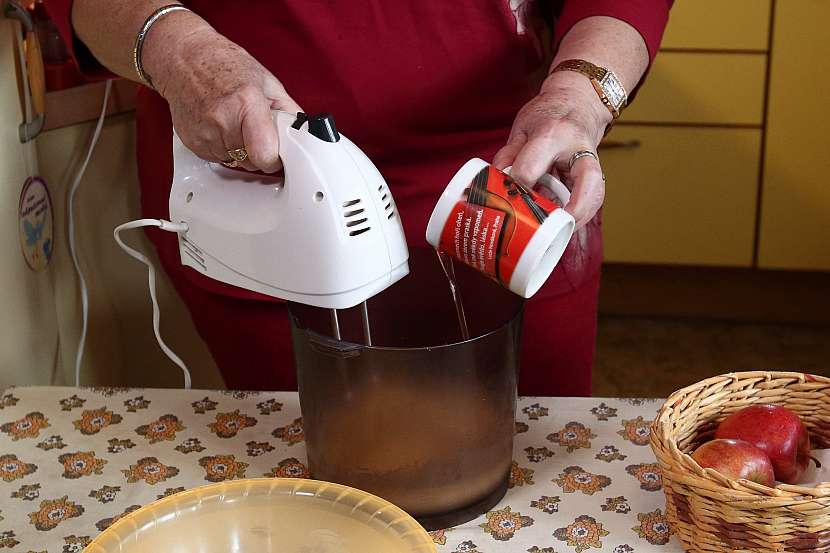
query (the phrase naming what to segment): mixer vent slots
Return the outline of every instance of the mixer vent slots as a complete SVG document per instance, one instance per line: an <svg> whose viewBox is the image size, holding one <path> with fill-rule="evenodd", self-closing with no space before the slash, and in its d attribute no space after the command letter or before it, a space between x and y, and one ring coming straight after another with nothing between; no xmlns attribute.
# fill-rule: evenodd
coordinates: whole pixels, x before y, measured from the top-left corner
<svg viewBox="0 0 830 553"><path fill-rule="evenodd" d="M350 236L357 236L370 230L371 228L368 223L368 218L362 205L362 201L360 198L347 201L342 204L346 229Z"/></svg>
<svg viewBox="0 0 830 553"><path fill-rule="evenodd" d="M188 240L185 235L180 235L180 238L182 245L181 251L185 254L204 270L207 270L206 264L203 253L198 247Z"/></svg>
<svg viewBox="0 0 830 553"><path fill-rule="evenodd" d="M388 219L392 219L395 214L395 210L391 196L389 191L385 184L381 184L378 188L378 192L380 195L381 202L385 204L384 209Z"/></svg>

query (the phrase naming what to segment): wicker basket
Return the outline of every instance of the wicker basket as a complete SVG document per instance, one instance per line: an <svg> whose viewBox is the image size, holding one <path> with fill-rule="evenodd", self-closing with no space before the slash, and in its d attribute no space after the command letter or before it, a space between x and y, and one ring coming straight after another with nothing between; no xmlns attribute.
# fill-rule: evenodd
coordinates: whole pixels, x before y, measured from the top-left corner
<svg viewBox="0 0 830 553"><path fill-rule="evenodd" d="M687 454L713 436L717 424L728 415L750 404L765 403L784 405L798 414L809 429L814 449L830 447L830 378L785 372L744 372L724 375L708 379L674 393L660 410L651 431L651 444L662 470L667 504L667 516L676 534L688 552L754 551L759 552L795 551L800 552L830 552L830 482L811 488L783 484L772 488L745 481L732 481L709 469L703 469Z"/></svg>

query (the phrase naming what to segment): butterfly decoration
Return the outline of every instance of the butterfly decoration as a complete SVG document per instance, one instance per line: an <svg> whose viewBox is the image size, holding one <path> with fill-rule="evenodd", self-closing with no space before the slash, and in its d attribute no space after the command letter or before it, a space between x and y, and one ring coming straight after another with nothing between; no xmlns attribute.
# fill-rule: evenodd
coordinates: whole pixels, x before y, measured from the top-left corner
<svg viewBox="0 0 830 553"><path fill-rule="evenodd" d="M51 257L52 251L52 243L51 239L47 239L43 242L42 246L43 254L48 261Z"/></svg>
<svg viewBox="0 0 830 553"><path fill-rule="evenodd" d="M29 247L34 246L41 238L46 221L45 215L38 223L34 225L27 219L23 220L23 229L26 236L26 245Z"/></svg>

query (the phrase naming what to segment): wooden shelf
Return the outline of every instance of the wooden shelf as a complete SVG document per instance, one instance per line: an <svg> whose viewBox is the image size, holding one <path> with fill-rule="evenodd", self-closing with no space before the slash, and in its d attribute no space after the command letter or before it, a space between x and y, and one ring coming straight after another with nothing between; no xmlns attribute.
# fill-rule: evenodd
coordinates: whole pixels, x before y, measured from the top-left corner
<svg viewBox="0 0 830 553"><path fill-rule="evenodd" d="M100 113L105 86L105 82L96 82L58 91L46 93L45 113L46 113L44 131L78 124L97 119ZM110 100L108 104L107 115L115 115L135 110L136 91L140 85L127 80L115 80L113 84Z"/></svg>

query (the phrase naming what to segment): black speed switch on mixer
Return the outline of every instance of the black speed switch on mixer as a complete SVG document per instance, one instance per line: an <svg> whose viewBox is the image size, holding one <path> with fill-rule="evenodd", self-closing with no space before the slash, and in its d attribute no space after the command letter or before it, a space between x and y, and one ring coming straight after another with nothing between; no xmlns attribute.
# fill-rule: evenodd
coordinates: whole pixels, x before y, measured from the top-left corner
<svg viewBox="0 0 830 553"><path fill-rule="evenodd" d="M298 112L295 120L291 127L297 130L300 130L302 126L308 119L308 115L302 112Z"/></svg>
<svg viewBox="0 0 830 553"><path fill-rule="evenodd" d="M314 136L326 142L338 142L340 138L339 132L337 131L333 117L327 113L323 113L318 115L308 116L308 132Z"/></svg>

